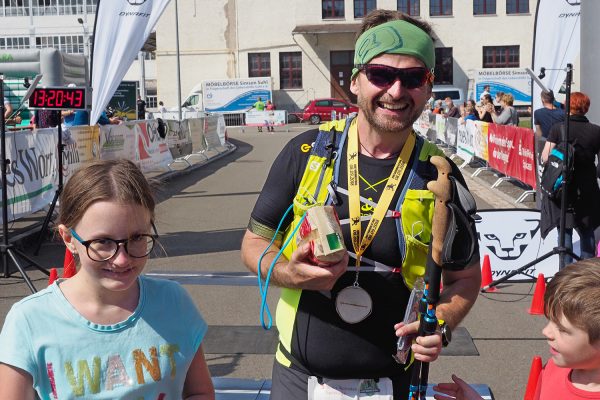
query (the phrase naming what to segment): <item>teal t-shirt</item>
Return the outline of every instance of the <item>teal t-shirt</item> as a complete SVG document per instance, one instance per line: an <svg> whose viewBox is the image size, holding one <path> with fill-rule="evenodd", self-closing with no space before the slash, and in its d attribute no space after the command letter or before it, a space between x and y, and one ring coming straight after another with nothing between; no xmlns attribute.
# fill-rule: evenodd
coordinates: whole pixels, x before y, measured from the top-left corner
<svg viewBox="0 0 600 400"><path fill-rule="evenodd" d="M33 377L34 388L41 400L70 399L102 399L163 400L180 399L188 368L207 330L207 325L188 294L178 283L140 276L138 280L140 287L140 301L133 314L126 320L114 325L97 325L83 318L66 299L59 288L60 281L39 292L29 296L15 304L7 315L0 337L0 362L23 369Z"/></svg>
<svg viewBox="0 0 600 400"><path fill-rule="evenodd" d="M261 101L258 101L254 103L253 108L257 111L264 111L265 109L265 103Z"/></svg>

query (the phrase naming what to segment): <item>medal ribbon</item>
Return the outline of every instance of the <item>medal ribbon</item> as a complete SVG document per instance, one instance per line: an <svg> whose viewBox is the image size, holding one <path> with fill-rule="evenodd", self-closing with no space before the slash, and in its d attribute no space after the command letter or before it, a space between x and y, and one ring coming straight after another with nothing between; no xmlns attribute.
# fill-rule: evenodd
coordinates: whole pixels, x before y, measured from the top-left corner
<svg viewBox="0 0 600 400"><path fill-rule="evenodd" d="M383 192L379 200L366 229L363 237L361 239L361 224L360 220L361 214L359 180L358 157L359 141L358 136L357 121L355 118L349 128L347 158L349 202L350 225L353 248L356 254L356 275L354 286L358 286L358 278L361 256L372 242L384 218L405 171L416 142L415 134L411 131L388 179Z"/></svg>

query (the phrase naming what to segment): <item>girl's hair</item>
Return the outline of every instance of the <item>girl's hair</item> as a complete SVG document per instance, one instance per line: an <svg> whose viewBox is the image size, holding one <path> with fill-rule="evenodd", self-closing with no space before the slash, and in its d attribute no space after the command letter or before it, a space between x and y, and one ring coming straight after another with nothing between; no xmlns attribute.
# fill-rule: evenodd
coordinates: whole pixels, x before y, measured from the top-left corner
<svg viewBox="0 0 600 400"><path fill-rule="evenodd" d="M133 162L123 159L118 160L108 160L96 161L86 164L74 173L64 187L60 197L60 209L58 221L68 227L74 227L83 217L88 208L95 203L101 201L113 201L123 204L136 204L142 206L150 212L151 220L154 220L155 203L150 185L140 170Z"/></svg>
<svg viewBox="0 0 600 400"><path fill-rule="evenodd" d="M547 287L544 300L545 304L545 314L548 319L560 326L560 322L562 315L574 326L588 333L590 345L596 342L600 339L600 296L600 257L582 260L568 266L554 275Z"/></svg>
<svg viewBox="0 0 600 400"><path fill-rule="evenodd" d="M585 115L588 111L590 107L590 99L585 93L579 92L572 92L570 99L570 105L571 109L570 111L572 114Z"/></svg>

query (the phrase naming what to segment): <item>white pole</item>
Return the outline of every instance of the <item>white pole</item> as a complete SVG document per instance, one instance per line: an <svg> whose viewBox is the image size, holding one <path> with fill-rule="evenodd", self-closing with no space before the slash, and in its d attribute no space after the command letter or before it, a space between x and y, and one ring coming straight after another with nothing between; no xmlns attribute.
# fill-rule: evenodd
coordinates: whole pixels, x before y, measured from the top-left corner
<svg viewBox="0 0 600 400"><path fill-rule="evenodd" d="M597 77L598 65L600 65L600 52L598 52L598 38L600 34L600 24L598 24L597 18L600 13L600 1L587 0L581 2L581 19L580 23L581 33L580 56L581 67L580 69L581 79L580 89L590 97L591 103L590 109L586 116L587 116L591 123L600 124L600 81Z"/></svg>
<svg viewBox="0 0 600 400"><path fill-rule="evenodd" d="M145 101L146 99L145 72L145 52L143 51L139 51L138 56L140 67L139 94L141 98Z"/></svg>
<svg viewBox="0 0 600 400"><path fill-rule="evenodd" d="M177 78L178 112L178 118L180 122L182 119L182 111L181 106L182 102L181 89L180 64L180 53L179 44L178 9L178 2L179 1L175 0L175 17L176 25L175 29L176 37L176 63L177 75L176 80Z"/></svg>

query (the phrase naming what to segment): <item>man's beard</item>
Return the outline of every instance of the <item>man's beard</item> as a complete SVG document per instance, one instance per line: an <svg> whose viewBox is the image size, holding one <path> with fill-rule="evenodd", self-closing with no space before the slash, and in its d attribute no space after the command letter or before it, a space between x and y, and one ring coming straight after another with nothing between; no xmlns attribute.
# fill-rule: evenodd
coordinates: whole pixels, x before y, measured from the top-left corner
<svg viewBox="0 0 600 400"><path fill-rule="evenodd" d="M389 115L384 116L376 112L379 107L375 104L381 99L381 97L376 100L370 100L365 98L359 94L357 100L357 104L360 110L367 121L374 129L381 133L388 134L397 134L411 128L413 124L420 116L424 107L416 107L414 102L410 96L407 100L408 106L406 112L409 114L395 116Z"/></svg>

